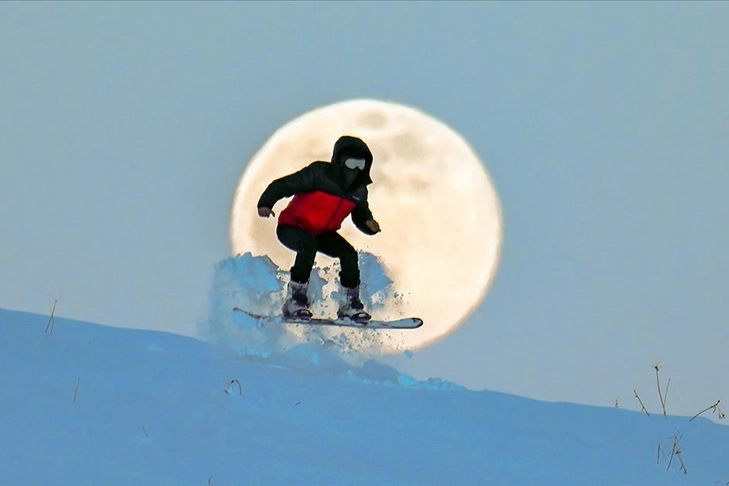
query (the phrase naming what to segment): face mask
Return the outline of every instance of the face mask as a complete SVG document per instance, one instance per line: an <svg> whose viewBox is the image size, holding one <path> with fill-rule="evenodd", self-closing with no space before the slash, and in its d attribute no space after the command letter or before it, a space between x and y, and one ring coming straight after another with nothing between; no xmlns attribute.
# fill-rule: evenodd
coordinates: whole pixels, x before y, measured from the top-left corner
<svg viewBox="0 0 729 486"><path fill-rule="evenodd" d="M341 178L343 183L345 187L349 187L355 180L359 174L359 169L351 169L344 165L341 172Z"/></svg>

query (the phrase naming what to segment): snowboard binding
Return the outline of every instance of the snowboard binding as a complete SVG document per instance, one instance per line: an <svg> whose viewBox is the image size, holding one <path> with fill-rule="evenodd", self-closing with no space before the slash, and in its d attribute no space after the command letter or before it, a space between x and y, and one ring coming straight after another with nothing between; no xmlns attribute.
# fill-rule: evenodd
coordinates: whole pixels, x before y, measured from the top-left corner
<svg viewBox="0 0 729 486"><path fill-rule="evenodd" d="M345 300L340 306L337 313L338 320L343 321L349 320L354 323L362 325L366 325L371 318L371 315L364 310L364 306L361 301L359 296L360 294L359 285L352 287L343 287L345 294Z"/></svg>
<svg viewBox="0 0 729 486"><path fill-rule="evenodd" d="M308 299L307 295L308 287L308 282L297 282L292 279L289 283L287 298L282 309L283 316L288 319L300 321L310 321L312 314L308 307Z"/></svg>

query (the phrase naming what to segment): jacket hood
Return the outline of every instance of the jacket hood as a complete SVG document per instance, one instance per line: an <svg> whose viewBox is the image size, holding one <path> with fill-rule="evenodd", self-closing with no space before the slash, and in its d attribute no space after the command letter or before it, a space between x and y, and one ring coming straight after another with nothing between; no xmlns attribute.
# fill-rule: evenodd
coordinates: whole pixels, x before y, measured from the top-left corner
<svg viewBox="0 0 729 486"><path fill-rule="evenodd" d="M358 176L352 186L366 185L373 182L370 176L370 172L373 160L373 156L367 145L359 138L352 136L347 135L339 137L334 146L331 162L333 166L333 172L335 177L338 181L342 181L342 172L344 169L343 164L347 157L358 158L364 158L366 162L365 168Z"/></svg>

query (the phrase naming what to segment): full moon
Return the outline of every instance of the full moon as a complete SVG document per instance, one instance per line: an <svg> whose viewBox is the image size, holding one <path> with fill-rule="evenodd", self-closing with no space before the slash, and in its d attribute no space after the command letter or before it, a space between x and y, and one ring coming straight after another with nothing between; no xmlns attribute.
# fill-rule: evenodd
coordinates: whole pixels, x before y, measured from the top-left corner
<svg viewBox="0 0 729 486"><path fill-rule="evenodd" d="M276 239L274 219L258 217L255 204L270 181L296 171L316 160L329 161L334 143L342 134L360 137L373 152L372 183L368 187L370 208L382 231L374 236L363 235L348 218L339 231L357 250L377 255L400 296L395 315L373 314L373 319L412 316L424 318L424 325L417 330L387 331L393 338L385 341L383 352L420 348L436 342L454 330L469 317L485 298L497 270L502 242L502 216L498 197L485 166L464 138L442 122L414 108L383 101L361 99L342 102L318 108L290 121L275 132L248 163L238 185L233 204L230 231L233 254L267 255L280 268L288 272L296 256ZM277 216L289 199L278 202L273 209ZM333 262L328 257L318 254L317 262ZM348 330L361 333L381 331Z"/></svg>

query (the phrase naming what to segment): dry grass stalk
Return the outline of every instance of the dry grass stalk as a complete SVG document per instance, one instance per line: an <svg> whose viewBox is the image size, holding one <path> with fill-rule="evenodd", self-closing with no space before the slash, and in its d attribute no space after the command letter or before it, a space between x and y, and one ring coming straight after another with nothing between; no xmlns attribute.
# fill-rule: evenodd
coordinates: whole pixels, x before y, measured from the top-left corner
<svg viewBox="0 0 729 486"><path fill-rule="evenodd" d="M699 416L707 411L711 410L714 412L718 412L718 416L721 420L722 419L726 416L725 415L719 408L719 406L720 400L716 400L718 401L714 404L706 408L699 412L690 419L690 421L692 421Z"/></svg>
<svg viewBox="0 0 729 486"><path fill-rule="evenodd" d="M52 334L54 325L54 316L58 299L55 299L51 309L51 311L47 325L45 330L44 333Z"/></svg>
<svg viewBox="0 0 729 486"><path fill-rule="evenodd" d="M638 394L637 393L637 392L634 388L634 392L635 396L638 400L641 406L641 411L646 413L646 415L650 416L650 414L647 410Z"/></svg>
<svg viewBox="0 0 729 486"><path fill-rule="evenodd" d="M670 378L666 388L665 395L661 389L659 377L660 363L656 362L653 366L655 370L656 374L656 378L659 397L663 412L664 418L667 418L666 405L666 401L668 393L668 388L670 385Z"/></svg>
<svg viewBox="0 0 729 486"><path fill-rule="evenodd" d="M685 473L683 474L687 474L687 470L685 464L682 459L682 452L680 446L681 435L677 433L677 434L672 437L673 441L673 445L671 454L667 468L669 471L675 456L677 458L681 465L679 469Z"/></svg>
<svg viewBox="0 0 729 486"><path fill-rule="evenodd" d="M237 379L233 379L223 391L227 394L231 394L230 390L231 390L232 387L233 389L237 388L239 397L241 394L242 396L242 387L240 383Z"/></svg>

